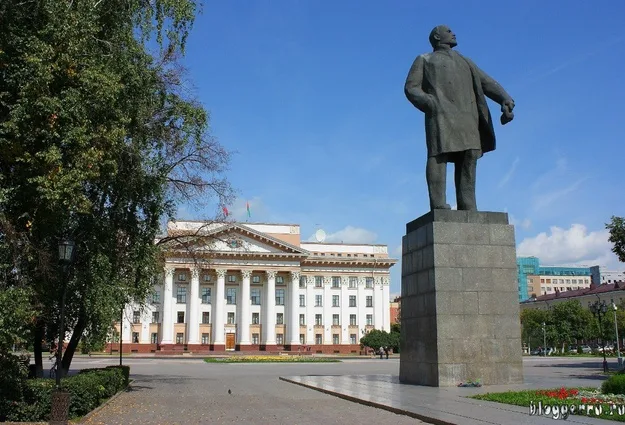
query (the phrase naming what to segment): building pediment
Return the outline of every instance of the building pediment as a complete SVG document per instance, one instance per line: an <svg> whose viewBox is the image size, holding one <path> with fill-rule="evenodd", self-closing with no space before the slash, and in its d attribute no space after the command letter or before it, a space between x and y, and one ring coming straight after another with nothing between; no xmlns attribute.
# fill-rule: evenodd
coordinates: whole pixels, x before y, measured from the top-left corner
<svg viewBox="0 0 625 425"><path fill-rule="evenodd" d="M309 256L308 251L296 246L238 223L229 223L218 226L212 226L197 231L184 233L177 236L186 240L184 249L188 249L191 244L194 251L215 255L223 254L228 255L261 255L302 256Z"/></svg>

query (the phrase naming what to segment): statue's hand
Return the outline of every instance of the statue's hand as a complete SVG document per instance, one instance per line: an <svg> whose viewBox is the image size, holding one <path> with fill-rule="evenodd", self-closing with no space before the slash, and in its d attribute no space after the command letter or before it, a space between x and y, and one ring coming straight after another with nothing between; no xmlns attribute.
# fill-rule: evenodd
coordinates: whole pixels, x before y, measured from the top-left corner
<svg viewBox="0 0 625 425"><path fill-rule="evenodd" d="M501 112L505 114L506 112L511 113L513 110L515 106L514 100L510 99L506 99L508 100L503 101L501 105Z"/></svg>
<svg viewBox="0 0 625 425"><path fill-rule="evenodd" d="M436 113L437 107L434 95L429 95L427 98L427 104L428 112L432 114Z"/></svg>
<svg viewBox="0 0 625 425"><path fill-rule="evenodd" d="M513 100L509 99L502 102L501 107L502 114L500 120L501 124L504 125L512 121L514 117L513 110L515 105Z"/></svg>

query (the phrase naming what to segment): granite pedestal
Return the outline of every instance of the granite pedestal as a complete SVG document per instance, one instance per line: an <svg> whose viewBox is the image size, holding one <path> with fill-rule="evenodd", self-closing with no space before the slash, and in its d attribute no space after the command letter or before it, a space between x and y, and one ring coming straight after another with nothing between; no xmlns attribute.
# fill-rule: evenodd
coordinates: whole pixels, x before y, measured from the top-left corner
<svg viewBox="0 0 625 425"><path fill-rule="evenodd" d="M401 328L400 381L404 383L439 387L456 386L462 382L479 379L483 385L519 384L523 382L522 355L514 227L508 224L507 213L446 210L434 210L407 224L407 232L403 239L401 304Z"/></svg>

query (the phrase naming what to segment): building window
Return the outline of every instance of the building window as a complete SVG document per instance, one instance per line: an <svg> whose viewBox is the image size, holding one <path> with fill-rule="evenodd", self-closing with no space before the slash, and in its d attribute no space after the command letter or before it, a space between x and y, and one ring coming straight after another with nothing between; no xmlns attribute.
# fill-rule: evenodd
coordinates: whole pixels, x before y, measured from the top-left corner
<svg viewBox="0 0 625 425"><path fill-rule="evenodd" d="M366 307L373 307L373 297L371 296L367 296L366 299Z"/></svg>
<svg viewBox="0 0 625 425"><path fill-rule="evenodd" d="M132 332L132 342L135 343L139 343L139 333L137 332Z"/></svg>
<svg viewBox="0 0 625 425"><path fill-rule="evenodd" d="M261 282L260 277L259 275L256 275L252 276L252 283L253 283L257 284Z"/></svg>
<svg viewBox="0 0 625 425"><path fill-rule="evenodd" d="M185 312L181 311L178 311L177 314L177 323L186 323L184 322L185 316Z"/></svg>
<svg viewBox="0 0 625 425"><path fill-rule="evenodd" d="M339 343L339 334L333 334L333 343L334 345L338 345Z"/></svg>
<svg viewBox="0 0 625 425"><path fill-rule="evenodd" d="M284 277L282 276L276 276L275 281L276 284L284 284Z"/></svg>
<svg viewBox="0 0 625 425"><path fill-rule="evenodd" d="M357 288L358 278L356 277L350 277L349 280L349 288Z"/></svg>
<svg viewBox="0 0 625 425"><path fill-rule="evenodd" d="M321 295L315 295L315 307L322 307L323 305L323 296Z"/></svg>
<svg viewBox="0 0 625 425"><path fill-rule="evenodd" d="M316 334L315 337L315 343L319 345L321 345L323 342L322 334Z"/></svg>
<svg viewBox="0 0 625 425"><path fill-rule="evenodd" d="M357 325L356 318L356 314L350 314L350 326L355 326Z"/></svg>
<svg viewBox="0 0 625 425"><path fill-rule="evenodd" d="M201 294L202 304L210 304L211 302L211 288L202 288Z"/></svg>
<svg viewBox="0 0 625 425"><path fill-rule="evenodd" d="M184 342L184 333L177 333L176 336L176 344L183 344Z"/></svg>
<svg viewBox="0 0 625 425"><path fill-rule="evenodd" d="M152 295L152 303L157 304L161 303L160 302L160 291L156 290Z"/></svg>
<svg viewBox="0 0 625 425"><path fill-rule="evenodd" d="M323 287L323 277L321 276L315 276L315 287L319 287L317 288Z"/></svg>
<svg viewBox="0 0 625 425"><path fill-rule="evenodd" d="M356 296L354 295L350 295L349 298L349 307L356 307Z"/></svg>
<svg viewBox="0 0 625 425"><path fill-rule="evenodd" d="M285 290L283 289L276 289L275 292L275 305L284 305L285 299Z"/></svg>
<svg viewBox="0 0 625 425"><path fill-rule="evenodd" d="M156 312L152 312L152 323L159 323L160 314L157 310Z"/></svg>
<svg viewBox="0 0 625 425"><path fill-rule="evenodd" d="M303 345L305 344L305 334L299 334L300 344Z"/></svg>
<svg viewBox="0 0 625 425"><path fill-rule="evenodd" d="M277 313L276 316L276 324L279 325L283 325L284 323L283 318L284 320L284 316L283 313Z"/></svg>
<svg viewBox="0 0 625 425"><path fill-rule="evenodd" d="M232 283L236 283L237 281L237 276L235 275L227 275L227 282Z"/></svg>
<svg viewBox="0 0 625 425"><path fill-rule="evenodd" d="M305 321L305 314L300 314L299 317L299 324L303 326L306 324Z"/></svg>
<svg viewBox="0 0 625 425"><path fill-rule="evenodd" d="M210 322L210 312L202 312L202 324L209 324Z"/></svg>
<svg viewBox="0 0 625 425"><path fill-rule="evenodd" d="M258 345L259 343L259 334L257 333L253 333L252 336L252 344L254 345Z"/></svg>
<svg viewBox="0 0 625 425"><path fill-rule="evenodd" d="M138 311L133 311L133 324L139 324L141 323L140 316L140 312Z"/></svg>
<svg viewBox="0 0 625 425"><path fill-rule="evenodd" d="M204 277L204 281L207 282L211 282L212 278L212 276L208 274L205 274Z"/></svg>
<svg viewBox="0 0 625 425"><path fill-rule="evenodd" d="M373 277L367 277L365 280L366 288L373 288L373 284L374 280Z"/></svg>
<svg viewBox="0 0 625 425"><path fill-rule="evenodd" d="M340 306L339 299L339 295L333 295L332 298L332 306L334 307L338 307Z"/></svg>
<svg viewBox="0 0 625 425"><path fill-rule="evenodd" d="M315 325L319 326L322 325L323 325L322 314L316 314L315 317Z"/></svg>
<svg viewBox="0 0 625 425"><path fill-rule="evenodd" d="M158 344L158 333L152 333L151 336L151 343L154 344Z"/></svg>
<svg viewBox="0 0 625 425"><path fill-rule="evenodd" d="M332 279L332 288L339 288L340 286L340 282L341 278L337 276L333 276Z"/></svg>
<svg viewBox="0 0 625 425"><path fill-rule="evenodd" d="M357 344L357 335L355 334L350 334L350 344Z"/></svg>
<svg viewBox="0 0 625 425"><path fill-rule="evenodd" d="M301 288L305 288L306 286L306 276L301 276L300 278L299 287Z"/></svg>
<svg viewBox="0 0 625 425"><path fill-rule="evenodd" d="M283 334L276 334L276 344L279 345L283 345L284 341Z"/></svg>
<svg viewBox="0 0 625 425"><path fill-rule="evenodd" d="M371 314L367 314L366 317L366 325L370 325L369 326L373 325L373 315Z"/></svg>
<svg viewBox="0 0 625 425"><path fill-rule="evenodd" d="M259 313L257 312L253 313L252 314L252 324L259 324Z"/></svg>
<svg viewBox="0 0 625 425"><path fill-rule="evenodd" d="M301 294L299 296L299 306L301 307L305 307L305 295Z"/></svg>
<svg viewBox="0 0 625 425"><path fill-rule="evenodd" d="M261 301L261 290L258 288L252 288L251 291L251 297L252 305L260 305Z"/></svg>
<svg viewBox="0 0 625 425"><path fill-rule="evenodd" d="M202 345L206 345L210 344L210 338L209 333L202 333L201 338L201 343Z"/></svg>
<svg viewBox="0 0 625 425"><path fill-rule="evenodd" d="M178 281L186 281L186 273L179 273L178 276Z"/></svg>
<svg viewBox="0 0 625 425"><path fill-rule="evenodd" d="M227 315L227 324L231 324L229 325L235 324L235 313L233 312L228 312Z"/></svg>
<svg viewBox="0 0 625 425"><path fill-rule="evenodd" d="M236 304L236 288L227 288L227 304L231 304L232 305Z"/></svg>
<svg viewBox="0 0 625 425"><path fill-rule="evenodd" d="M178 286L177 289L177 303L182 304L186 303L186 298L187 290L186 286Z"/></svg>
<svg viewBox="0 0 625 425"><path fill-rule="evenodd" d="M336 326L340 325L339 316L339 314L333 314L333 320L332 324L335 326Z"/></svg>

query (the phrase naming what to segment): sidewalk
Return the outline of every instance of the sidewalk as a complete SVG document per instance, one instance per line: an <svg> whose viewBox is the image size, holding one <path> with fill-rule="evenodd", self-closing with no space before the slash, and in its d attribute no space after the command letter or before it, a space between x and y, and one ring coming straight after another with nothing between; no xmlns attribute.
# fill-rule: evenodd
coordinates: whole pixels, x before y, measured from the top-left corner
<svg viewBox="0 0 625 425"><path fill-rule="evenodd" d="M529 408L466 398L471 395L492 392L546 388L562 386L577 386L574 379L565 379L549 378L539 384L530 380L524 384L513 386L493 386L474 388L463 388L453 387L447 388L406 385L400 383L397 375L352 375L350 376L292 376L280 377L281 380L319 391L362 404L387 410L395 413L407 415L431 423L449 425L472 425L499 424L503 425L516 424L553 425L554 418L543 416L529 416ZM595 425L619 424L619 422L585 416L571 415L566 421L574 424ZM587 381L584 386L589 386Z"/></svg>

